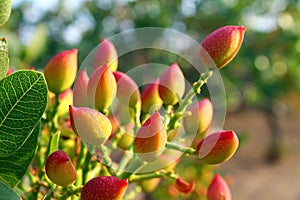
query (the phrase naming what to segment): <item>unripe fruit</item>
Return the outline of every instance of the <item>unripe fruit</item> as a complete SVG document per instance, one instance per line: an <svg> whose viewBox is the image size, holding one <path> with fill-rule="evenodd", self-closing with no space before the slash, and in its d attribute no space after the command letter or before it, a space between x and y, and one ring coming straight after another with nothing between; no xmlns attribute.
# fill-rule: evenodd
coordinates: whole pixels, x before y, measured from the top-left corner
<svg viewBox="0 0 300 200"><path fill-rule="evenodd" d="M132 135L130 135L126 133L125 133L121 136L120 141L119 139L117 146L118 144L118 147L124 150L128 150L132 144L134 140L134 136Z"/></svg>
<svg viewBox="0 0 300 200"><path fill-rule="evenodd" d="M89 107L89 102L87 96L87 90L88 86L89 78L85 69L83 69L80 73L74 84L73 91L74 97L73 102L74 106L79 107Z"/></svg>
<svg viewBox="0 0 300 200"><path fill-rule="evenodd" d="M46 173L49 179L56 184L65 187L73 183L76 179L76 171L70 159L66 153L62 150L58 150L49 155L49 156L46 161L45 167Z"/></svg>
<svg viewBox="0 0 300 200"><path fill-rule="evenodd" d="M200 55L201 60L205 67L212 68L215 64L218 69L221 69L233 59L239 50L242 44L244 38L244 34L246 30L246 26L225 26L218 29L211 33L205 38L201 44Z"/></svg>
<svg viewBox="0 0 300 200"><path fill-rule="evenodd" d="M146 113L147 113L159 110L163 103L159 95L158 91L159 79L157 79L147 85L142 92L141 96L142 106L142 111Z"/></svg>
<svg viewBox="0 0 300 200"><path fill-rule="evenodd" d="M136 137L134 141L134 147L135 151L141 159L150 162L150 161L154 161L156 159L161 155L167 141L166 129L164 124L158 112L156 112L146 120L142 126L138 131Z"/></svg>
<svg viewBox="0 0 300 200"><path fill-rule="evenodd" d="M178 63L174 63L160 76L159 81L159 88L158 86L159 95L165 105L173 105L177 103L178 102L178 98L180 98L183 96L185 88L185 79L183 74L180 68L177 64Z"/></svg>
<svg viewBox="0 0 300 200"><path fill-rule="evenodd" d="M69 50L63 51L55 55L48 63L45 68L44 73L47 84L50 91L56 94L58 94L62 92L71 87L75 79L77 72L78 65L77 62L77 58L78 50L76 49L71 49L73 50Z"/></svg>
<svg viewBox="0 0 300 200"><path fill-rule="evenodd" d="M187 108L187 111L191 112L191 115L183 118L183 123L185 131L189 134L193 134L197 133L198 136L203 135L205 132L209 127L212 121L213 115L213 106L209 99L205 98L197 103L192 105Z"/></svg>
<svg viewBox="0 0 300 200"><path fill-rule="evenodd" d="M92 74L88 83L87 95L91 105L94 106L97 110L104 111L111 105L116 95L117 85L116 86L116 81L112 73L109 68L108 64L104 64L103 66L97 68Z"/></svg>
<svg viewBox="0 0 300 200"><path fill-rule="evenodd" d="M134 123L131 123L127 124L124 128L124 130L122 129L123 132L120 139L119 140L117 144L119 148L126 150L128 150L133 143L134 141L134 129L135 125Z"/></svg>
<svg viewBox="0 0 300 200"><path fill-rule="evenodd" d="M140 184L142 188L143 192L147 193L151 193L152 192L156 189L160 182L161 178L151 178L153 179L143 180L141 181Z"/></svg>
<svg viewBox="0 0 300 200"><path fill-rule="evenodd" d="M176 179L174 183L175 188L181 193L185 194L189 194L193 191L195 187L195 183L194 182L190 183L189 183L185 181L181 178L180 177Z"/></svg>
<svg viewBox="0 0 300 200"><path fill-rule="evenodd" d="M135 108L140 109L141 105L141 97L139 89L137 85L132 78L127 75L127 74L117 71L115 72L113 72L113 74L116 80L117 86L117 94L116 94L120 102L126 106L128 106L132 108Z"/></svg>
<svg viewBox="0 0 300 200"><path fill-rule="evenodd" d="M55 94L48 90L48 97L47 106L46 110L50 110L53 109L54 100L55 96Z"/></svg>
<svg viewBox="0 0 300 200"><path fill-rule="evenodd" d="M112 126L110 120L104 115L102 113L95 110L89 108L81 107L75 108L77 107L70 106L69 110L70 112L70 119L72 127L75 133L79 135L82 141L86 142L93 145L98 146L102 144L108 139L111 134L112 130Z"/></svg>
<svg viewBox="0 0 300 200"><path fill-rule="evenodd" d="M92 179L86 183L82 189L81 194L81 200L122 200L123 197L126 190L128 186L128 181L126 180L122 180L116 177L112 176L101 176Z"/></svg>
<svg viewBox="0 0 300 200"><path fill-rule="evenodd" d="M69 105L72 105L73 103L73 92L71 88L69 88L59 95L60 102L57 108L57 116L60 117L64 116L64 115L68 114L69 110ZM51 100L54 102L54 99Z"/></svg>
<svg viewBox="0 0 300 200"><path fill-rule="evenodd" d="M201 161L207 164L218 164L226 161L231 158L237 149L239 144L239 141L236 135L233 131L219 131L221 132L216 132L209 135L200 142L197 146L196 152Z"/></svg>
<svg viewBox="0 0 300 200"><path fill-rule="evenodd" d="M179 132L179 128L175 128L170 130L167 132L167 139L168 141L172 141L178 134Z"/></svg>
<svg viewBox="0 0 300 200"><path fill-rule="evenodd" d="M93 66L94 70L95 70L100 66L105 65L103 64L108 63L109 67L111 71L116 71L118 67L118 55L114 45L108 40L105 37L98 46L96 51L95 54Z"/></svg>
<svg viewBox="0 0 300 200"><path fill-rule="evenodd" d="M207 200L230 200L232 199L230 189L227 184L225 180L219 175L215 175L215 176L213 180L209 186L208 188L207 195Z"/></svg>

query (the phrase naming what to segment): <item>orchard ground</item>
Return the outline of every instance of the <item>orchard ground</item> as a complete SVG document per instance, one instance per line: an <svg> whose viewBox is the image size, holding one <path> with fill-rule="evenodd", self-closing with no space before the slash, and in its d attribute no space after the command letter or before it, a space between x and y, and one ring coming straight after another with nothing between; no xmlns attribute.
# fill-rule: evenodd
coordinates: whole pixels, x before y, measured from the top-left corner
<svg viewBox="0 0 300 200"><path fill-rule="evenodd" d="M231 160L221 165L219 169L226 175L230 183L233 199L240 200L266 200L270 199L275 200L300 200L300 194L299 185L300 183L300 169L299 165L300 149L300 136L299 132L300 124L300 114L289 114L277 118L281 133L281 139L280 158L276 161L271 163L266 160L268 155L270 146L270 142L272 138L271 129L265 114L260 109L245 109L227 116L225 127L227 129L233 129L238 134L246 134L247 138L245 142L241 145L236 153Z"/></svg>

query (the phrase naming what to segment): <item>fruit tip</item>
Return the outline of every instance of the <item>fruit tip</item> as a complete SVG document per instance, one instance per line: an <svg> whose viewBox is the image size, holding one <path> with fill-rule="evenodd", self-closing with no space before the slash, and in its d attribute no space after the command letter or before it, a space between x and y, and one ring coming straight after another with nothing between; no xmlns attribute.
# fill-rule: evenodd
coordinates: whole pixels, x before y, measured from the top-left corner
<svg viewBox="0 0 300 200"><path fill-rule="evenodd" d="M78 49L76 48L72 48L71 51L75 53L79 52L78 51Z"/></svg>
<svg viewBox="0 0 300 200"><path fill-rule="evenodd" d="M239 26L239 29L243 31L246 31L246 26Z"/></svg>

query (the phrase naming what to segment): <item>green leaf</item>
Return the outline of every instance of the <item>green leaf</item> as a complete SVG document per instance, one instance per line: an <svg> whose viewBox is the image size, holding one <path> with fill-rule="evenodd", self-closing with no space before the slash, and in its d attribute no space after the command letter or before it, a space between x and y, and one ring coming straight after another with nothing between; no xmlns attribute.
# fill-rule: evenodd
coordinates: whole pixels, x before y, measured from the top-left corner
<svg viewBox="0 0 300 200"><path fill-rule="evenodd" d="M40 132L40 123L38 123L30 136L26 141L24 145L17 151L11 155L6 157L1 157L0 160L0 179L2 180L11 187L14 187L23 177L28 169L28 168L30 164L31 163L36 151L38 142L38 136Z"/></svg>
<svg viewBox="0 0 300 200"><path fill-rule="evenodd" d="M1 26L5 23L6 23L9 18L11 11L11 7L12 1L10 0L1 0L0 3L0 26Z"/></svg>
<svg viewBox="0 0 300 200"><path fill-rule="evenodd" d="M6 38L0 38L0 80L4 78L6 75L8 68L9 64L8 51L8 47L7 43Z"/></svg>
<svg viewBox="0 0 300 200"><path fill-rule="evenodd" d="M25 70L18 71L5 78L0 81L0 157L6 157L17 151L24 144L31 134L37 123L41 118L45 110L47 103L47 86L43 74L35 71Z"/></svg>
<svg viewBox="0 0 300 200"><path fill-rule="evenodd" d="M59 145L60 131L57 132L53 135L51 139L50 148L49 155L55 151L59 150Z"/></svg>
<svg viewBox="0 0 300 200"><path fill-rule="evenodd" d="M0 180L0 199L3 200L20 200L21 198L15 191L10 188Z"/></svg>

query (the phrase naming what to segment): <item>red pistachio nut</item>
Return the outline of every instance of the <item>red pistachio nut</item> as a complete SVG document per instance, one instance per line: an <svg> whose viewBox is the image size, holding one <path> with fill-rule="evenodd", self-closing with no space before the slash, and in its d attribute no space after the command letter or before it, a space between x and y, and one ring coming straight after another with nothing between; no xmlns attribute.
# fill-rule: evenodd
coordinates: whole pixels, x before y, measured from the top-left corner
<svg viewBox="0 0 300 200"><path fill-rule="evenodd" d="M75 49L63 51L55 55L48 63L45 68L44 73L48 86L49 90L54 93L58 94L62 92L71 87L75 79L77 73L78 63L77 65L77 60L78 50L74 48Z"/></svg>
<svg viewBox="0 0 300 200"><path fill-rule="evenodd" d="M163 103L159 95L158 91L159 79L157 79L147 85L142 92L141 96L142 106L142 111L146 113L159 110Z"/></svg>
<svg viewBox="0 0 300 200"><path fill-rule="evenodd" d="M81 140L90 144L98 146L102 144L108 139L111 134L112 130L112 126L110 120L104 115L102 113L92 109L84 107L80 107L76 108L77 107L70 106L69 110L70 112L70 119L72 128L76 134L80 136Z"/></svg>
<svg viewBox="0 0 300 200"><path fill-rule="evenodd" d="M58 150L49 155L49 156L46 161L45 167L46 173L49 179L56 184L65 187L73 183L76 179L76 171L70 159L66 153L62 150Z"/></svg>
<svg viewBox="0 0 300 200"><path fill-rule="evenodd" d="M87 96L87 90L88 86L89 78L87 74L86 69L83 69L80 73L74 84L73 91L74 97L73 102L74 106L79 107L89 107L89 102Z"/></svg>
<svg viewBox="0 0 300 200"><path fill-rule="evenodd" d="M212 121L213 115L213 106L210 100L206 98L192 105L187 108L187 111L191 112L191 115L183 118L183 123L185 131L189 134L193 134L197 133L198 136L202 135L206 132L210 125Z"/></svg>
<svg viewBox="0 0 300 200"><path fill-rule="evenodd" d="M167 141L166 129L164 124L159 113L157 112L156 112L146 120L142 126L138 131L134 141L134 147L135 151L142 160L149 161L149 162L153 161L159 157L161 155Z"/></svg>
<svg viewBox="0 0 300 200"><path fill-rule="evenodd" d="M229 187L224 179L219 175L215 175L215 176L213 180L209 186L207 192L207 200L230 200L232 199L231 194L230 188Z"/></svg>
<svg viewBox="0 0 300 200"><path fill-rule="evenodd" d="M116 95L117 85L116 86L116 81L107 63L102 66L97 68L92 74L88 83L87 94L90 101L90 104L96 108L97 110L104 111L111 105Z"/></svg>
<svg viewBox="0 0 300 200"><path fill-rule="evenodd" d="M185 181L181 178L180 177L176 179L174 183L175 188L181 193L188 195L189 194L193 191L195 187L195 183L194 182L190 183L189 183Z"/></svg>
<svg viewBox="0 0 300 200"><path fill-rule="evenodd" d="M160 76L159 81L159 88L158 86L159 95L165 105L173 105L177 103L178 101L178 97L180 98L183 96L185 88L185 79L183 74L180 68L177 64L178 63L174 63Z"/></svg>
<svg viewBox="0 0 300 200"><path fill-rule="evenodd" d="M96 69L106 63L108 63L111 71L116 71L118 67L118 55L115 46L110 41L105 38L104 38L98 46L96 51L95 54L93 66L94 69Z"/></svg>
<svg viewBox="0 0 300 200"><path fill-rule="evenodd" d="M216 30L211 33L205 38L201 44L200 55L201 60L204 65L209 68L212 68L215 64L218 69L222 68L226 65L235 57L239 50L242 44L244 38L244 34L246 30L246 26L225 26Z"/></svg>
<svg viewBox="0 0 300 200"><path fill-rule="evenodd" d="M218 164L226 161L231 158L237 149L239 144L239 141L236 135L233 131L227 130L229 131L222 131L213 133L204 138L201 142L197 145L196 152L201 161L202 161L207 164Z"/></svg>
<svg viewBox="0 0 300 200"><path fill-rule="evenodd" d="M86 183L82 189L81 194L81 200L122 200L123 197L126 190L128 186L128 182L126 178L126 180L122 180L116 177L112 176L101 176L92 179Z"/></svg>
<svg viewBox="0 0 300 200"><path fill-rule="evenodd" d="M122 103L129 107L134 108L140 109L141 105L141 97L139 89L137 85L132 78L127 75L127 74L117 71L115 72L113 72L113 74L116 80L117 84L117 94L116 94L121 103Z"/></svg>

